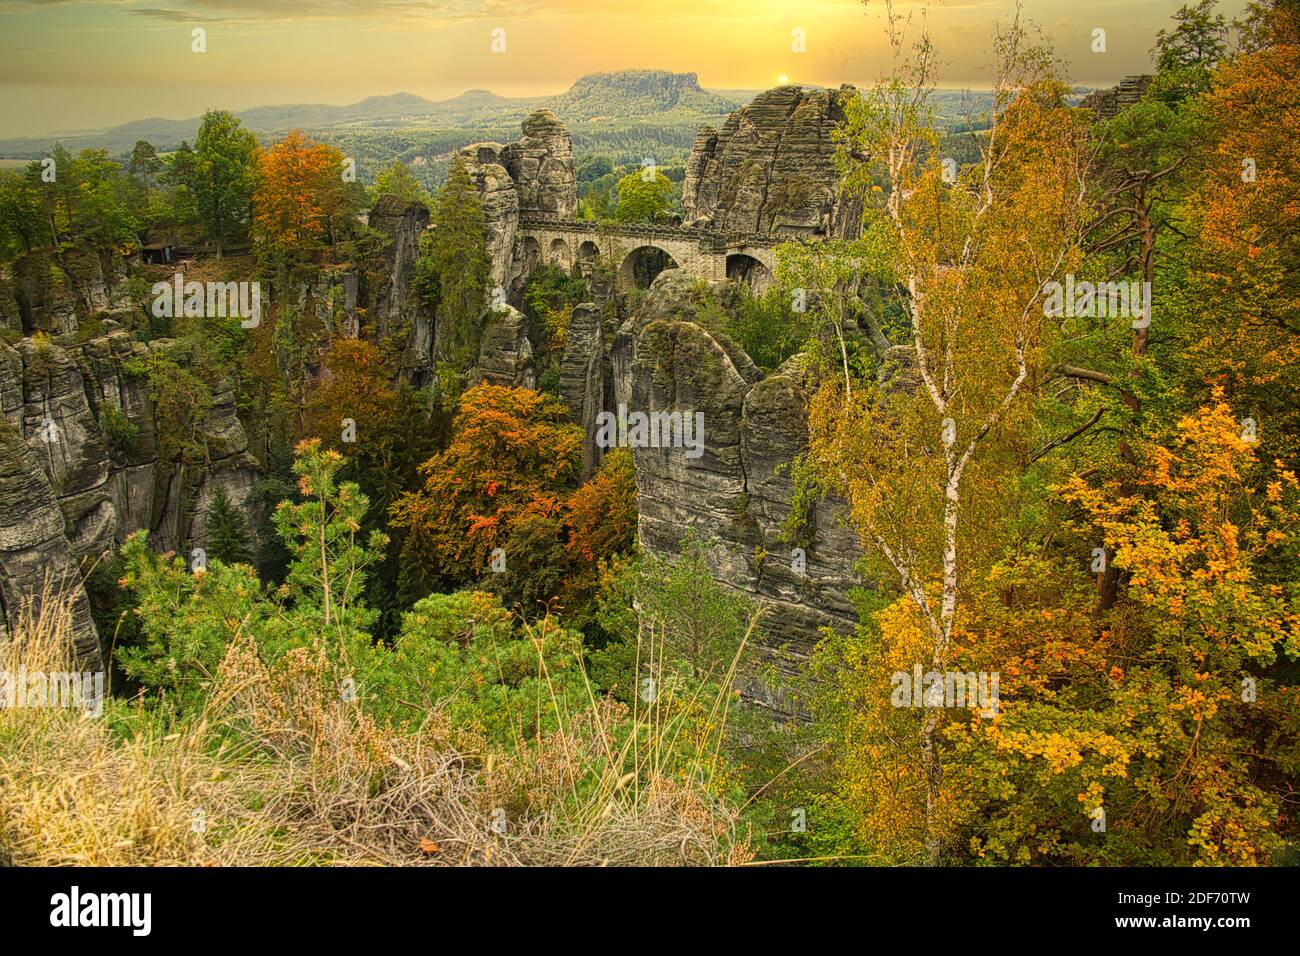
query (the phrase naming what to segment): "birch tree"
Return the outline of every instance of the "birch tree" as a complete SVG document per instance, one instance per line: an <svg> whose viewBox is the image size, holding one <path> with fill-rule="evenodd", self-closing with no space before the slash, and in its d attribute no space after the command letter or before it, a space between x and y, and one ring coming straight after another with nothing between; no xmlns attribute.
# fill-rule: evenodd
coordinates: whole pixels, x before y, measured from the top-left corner
<svg viewBox="0 0 1300 956"><path fill-rule="evenodd" d="M886 353L901 361L890 377L852 389L828 380L814 400L811 415L811 453L825 483L848 499L855 527L913 605L928 643L929 669L944 673L961 619L963 577L999 522L994 448L1002 431L1014 426L1045 368L1053 331L1044 309L1045 294L1077 264L1087 156L1083 119L1066 104L1067 92L1047 51L1032 44L1018 17L995 35L996 66L987 129L977 134L980 160L960 170L945 162L931 108L935 53L927 35L905 51L906 23L889 8L885 17L895 57L892 74L849 105L841 137L846 186L869 199L864 241L876 277L894 291L907 331ZM925 791L924 852L932 864L941 861L943 768L937 738L942 711L925 709L916 745Z"/></svg>

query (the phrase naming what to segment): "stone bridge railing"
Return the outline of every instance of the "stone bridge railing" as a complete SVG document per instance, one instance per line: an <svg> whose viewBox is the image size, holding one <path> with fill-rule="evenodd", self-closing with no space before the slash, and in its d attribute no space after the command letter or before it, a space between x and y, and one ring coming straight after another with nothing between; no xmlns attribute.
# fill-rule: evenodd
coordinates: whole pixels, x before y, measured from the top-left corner
<svg viewBox="0 0 1300 956"><path fill-rule="evenodd" d="M775 237L770 235L724 232L708 229L666 225L602 222L533 215L520 216L519 227L521 231L561 232L588 235L605 234L618 237L699 242L720 250L727 247L746 246L771 247L790 239L786 237Z"/></svg>
<svg viewBox="0 0 1300 956"><path fill-rule="evenodd" d="M536 262L547 261L565 268L587 261L585 249L614 259L622 288L644 287L671 260L669 267L678 267L694 277L710 281L728 278L743 278L757 288L765 287L776 267L774 249L784 238L679 226L598 222L527 214L519 219L516 237L534 245L530 253L525 244L521 270L527 273ZM657 250L663 257L656 261L646 261L647 250Z"/></svg>

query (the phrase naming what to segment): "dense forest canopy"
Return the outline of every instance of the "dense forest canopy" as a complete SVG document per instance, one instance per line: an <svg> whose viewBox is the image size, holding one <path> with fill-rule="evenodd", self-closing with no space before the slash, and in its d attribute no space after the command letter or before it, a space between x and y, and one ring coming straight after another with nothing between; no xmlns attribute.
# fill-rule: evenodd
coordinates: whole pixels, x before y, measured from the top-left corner
<svg viewBox="0 0 1300 956"><path fill-rule="evenodd" d="M935 89L936 47L918 25L891 15L888 75L874 88L836 92L835 199L863 212L848 235L782 233L769 286L704 281L631 288L609 248L618 226L682 228L696 120L730 108L716 93L673 86L665 115L604 123L607 85L582 83L559 100L580 112L570 163L576 221L593 237L591 259L501 251L500 196L458 131L342 130L258 137L230 111L208 111L190 142L66 150L0 172L0 362L32 393L81 376L71 399L95 424L70 438L101 449L105 474L146 469L162 492L137 530L76 567L111 680L104 721L75 723L0 709L0 858L17 862L180 863L736 863L791 860L814 865L1264 865L1294 862L1300 837L1294 798L1300 766L1300 227L1300 14L1288 0L1252 5L1239 23L1199 0L1154 37L1154 73L1134 101L1108 116L1078 101L1049 43L1018 17L995 33L996 76L985 107L963 121ZM644 540L648 467L673 454L656 446L602 448L576 400L622 338L663 342L680 366L656 366L638 386L668 392L682 365L714 378L700 405L743 386L746 421L707 425L732 432L807 420L800 452L772 469L783 492L780 538L758 535L747 487L727 532L753 546L733 559L760 577L819 560L830 513L857 545L852 627L826 627L798 668L759 648L775 613L769 603L729 584L712 527L682 527L672 554ZM71 669L77 606L7 606L0 669ZM0 460L51 474L48 508L81 478L54 460L68 417L21 397L0 423ZM61 830L15 794L90 751L103 763L81 779L92 812ZM709 443L699 467L663 465L684 496L710 496L718 445ZM111 809L129 797L160 808L148 842ZM183 779L209 822L198 828L170 780ZM36 514L4 480L5 515ZM500 164L532 162L530 141L505 147ZM209 310L212 285L230 289L230 309ZM503 143L515 122L473 130Z"/></svg>

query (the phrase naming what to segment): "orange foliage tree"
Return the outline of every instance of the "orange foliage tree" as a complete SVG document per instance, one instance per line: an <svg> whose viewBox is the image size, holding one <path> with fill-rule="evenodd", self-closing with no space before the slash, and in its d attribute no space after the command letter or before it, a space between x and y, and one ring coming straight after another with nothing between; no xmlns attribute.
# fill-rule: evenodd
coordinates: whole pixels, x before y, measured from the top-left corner
<svg viewBox="0 0 1300 956"><path fill-rule="evenodd" d="M303 434L321 438L325 447L345 454L350 475L360 482L382 510L417 483L419 466L433 449L428 413L409 387L391 382L392 356L384 347L359 339L335 339L326 353L321 383L311 394L304 409Z"/></svg>
<svg viewBox="0 0 1300 956"><path fill-rule="evenodd" d="M553 397L526 389L482 384L462 394L449 446L420 466L424 487L401 497L391 508L391 526L403 536L402 573L408 597L484 579L529 606L566 590L573 575L590 568L612 550L630 547L635 508L631 500L630 468L616 468L619 459L584 488L578 488L582 457L581 430L568 420L566 408ZM497 567L492 566L494 549L499 549ZM528 578L546 583L523 586ZM576 535L570 518L577 514Z"/></svg>
<svg viewBox="0 0 1300 956"><path fill-rule="evenodd" d="M255 234L259 241L280 248L310 247L325 239L333 244L341 224L358 209L362 186L344 179L344 157L337 148L313 141L300 130L294 130L278 143L260 152L258 164L258 183L254 196L254 213Z"/></svg>

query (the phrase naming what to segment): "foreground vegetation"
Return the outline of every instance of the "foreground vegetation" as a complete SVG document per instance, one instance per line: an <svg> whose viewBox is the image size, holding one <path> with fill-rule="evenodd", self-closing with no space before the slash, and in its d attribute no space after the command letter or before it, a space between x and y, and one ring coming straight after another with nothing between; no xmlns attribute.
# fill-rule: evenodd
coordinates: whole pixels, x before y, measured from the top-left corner
<svg viewBox="0 0 1300 956"><path fill-rule="evenodd" d="M434 197L396 169L377 186L386 195L431 203L434 230L420 245L414 291L435 329L430 382L399 373L407 334L362 316L355 337L287 293L260 329L141 318L138 338L168 341L127 370L150 383L164 459L197 470L212 449L202 424L219 388L231 387L265 475L255 497L271 517L251 528L229 504L214 504L208 560L200 569L135 537L89 576L101 633L111 635L116 691L101 722L50 708L0 710L0 856L10 862L543 863L1061 865L1267 865L1294 861L1300 832L1293 805L1300 765L1300 297L1298 289L1300 15L1289 1L1252 7L1236 35L1209 0L1181 10L1157 42L1158 72L1142 101L1105 123L1076 108L1051 54L1017 21L999 36L994 106L952 165L931 106L933 49L890 18L896 71L881 87L850 101L839 137L844 187L867 208L861 237L781 248L776 288L762 296L698 290L698 321L770 372L800 353L812 373L808 453L793 464L792 541L815 547L808 524L824 496L843 502L864 550L857 631L823 636L802 679L783 677L784 719L738 697L738 678L772 678L751 652L762 614L712 579L707 541L688 536L674 562L637 550L635 461L617 450L584 477L581 434L557 395L558 361L575 307L593 300L615 328L637 301L596 290L605 276L538 267L520 293L539 372L538 390L480 384L472 370L490 315L483 212L464 168L455 162ZM262 150L226 116L213 113L193 152L124 171L96 155L67 158L75 188L32 192L23 177L3 178L0 242L9 256L65 254L77 243L129 243L161 229L193 230L216 253L249 242L243 264L283 294L345 268L375 269L376 236L355 217L368 197L334 175L340 156L298 135ZM585 214L670 217L672 185L596 161L583 166ZM900 704L895 684L912 670L998 675L997 706ZM12 669L61 669L68 613L50 600L0 649ZM1127 281L1151 295L1136 311L1049 306L1050 286ZM107 437L129 447L129 422Z"/></svg>

